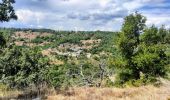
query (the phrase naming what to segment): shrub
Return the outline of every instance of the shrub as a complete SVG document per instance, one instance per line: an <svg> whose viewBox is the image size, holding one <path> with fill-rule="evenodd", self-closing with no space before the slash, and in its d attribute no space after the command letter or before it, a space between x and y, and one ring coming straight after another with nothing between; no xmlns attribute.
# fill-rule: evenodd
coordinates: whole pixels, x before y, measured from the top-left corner
<svg viewBox="0 0 170 100"><path fill-rule="evenodd" d="M0 58L0 73L1 71L0 77L1 81L9 86L13 88L14 87L18 88L27 87L32 84L36 85L36 86L46 81L45 77L46 71L46 67L47 69L49 65L48 62L48 58L42 56L41 52L38 49L34 48L36 49L23 48L14 46L14 47L3 52L3 53Z"/></svg>

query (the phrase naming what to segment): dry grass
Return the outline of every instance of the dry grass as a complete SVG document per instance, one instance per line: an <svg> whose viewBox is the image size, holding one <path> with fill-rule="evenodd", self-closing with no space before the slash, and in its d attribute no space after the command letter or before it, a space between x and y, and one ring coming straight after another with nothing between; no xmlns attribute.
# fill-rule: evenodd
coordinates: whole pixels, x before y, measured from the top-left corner
<svg viewBox="0 0 170 100"><path fill-rule="evenodd" d="M169 80L168 82L166 81L160 88L156 87L149 85L151 86L144 86L140 87L126 88L122 89L118 88L96 88L92 87L92 88L87 87L77 88L73 88L69 90L64 94L59 94L51 96L48 96L47 100L169 100L170 98L170 84Z"/></svg>
<svg viewBox="0 0 170 100"><path fill-rule="evenodd" d="M58 92L53 89L51 89L45 88L49 91L47 93L46 91L45 98L48 100L170 100L170 82L165 80L163 80L163 85L159 87L155 87L151 85L138 87L124 88L123 89L119 88L105 88L87 87L79 87L71 88L68 90L63 92L55 93ZM24 92L14 91L5 91L1 90L0 93L0 100L1 100L1 97L17 97L23 93Z"/></svg>
<svg viewBox="0 0 170 100"><path fill-rule="evenodd" d="M45 42L37 44L38 43L29 43L31 42L24 43L24 41L15 41L15 43L14 41L15 45L19 46L23 46L23 45L31 47L41 46L45 46L46 45L51 43L49 42Z"/></svg>
<svg viewBox="0 0 170 100"><path fill-rule="evenodd" d="M23 92L16 90L0 90L0 99L1 100L1 98L14 98L21 94L23 94Z"/></svg>
<svg viewBox="0 0 170 100"><path fill-rule="evenodd" d="M50 62L49 63L53 65L63 65L64 63L64 62L55 58L56 57L51 54L52 50L50 49L46 49L48 50L43 50L42 53L42 55L47 56L50 58Z"/></svg>
<svg viewBox="0 0 170 100"><path fill-rule="evenodd" d="M101 39L97 39L99 40L81 40L80 42L85 45L88 44L94 44L102 42L101 41Z"/></svg>
<svg viewBox="0 0 170 100"><path fill-rule="evenodd" d="M42 53L42 55L46 56L50 56L51 55L51 51L53 50L50 49L46 49L48 50L43 50Z"/></svg>
<svg viewBox="0 0 170 100"><path fill-rule="evenodd" d="M51 36L53 35L50 33L45 33L47 32L43 33L37 32L32 32L26 31L28 32L18 31L20 32L15 32L15 35L14 33L15 38L21 38L33 40L34 39L38 36L42 37Z"/></svg>
<svg viewBox="0 0 170 100"><path fill-rule="evenodd" d="M63 61L56 59L51 61L50 60L50 64L55 65L63 65L65 63Z"/></svg>
<svg viewBox="0 0 170 100"><path fill-rule="evenodd" d="M146 87L132 88L125 89L111 88L78 88L70 90L67 94L63 95L64 94L59 94L54 96L50 96L49 95L48 100L168 100L169 97L170 99L170 91L168 89L164 88L156 88L152 86L144 86Z"/></svg>

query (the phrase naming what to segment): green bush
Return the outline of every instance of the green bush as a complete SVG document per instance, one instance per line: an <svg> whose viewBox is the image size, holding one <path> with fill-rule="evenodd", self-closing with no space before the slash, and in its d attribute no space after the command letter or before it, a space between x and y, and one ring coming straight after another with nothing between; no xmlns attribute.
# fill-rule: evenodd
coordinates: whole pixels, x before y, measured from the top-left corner
<svg viewBox="0 0 170 100"><path fill-rule="evenodd" d="M18 47L14 46L14 47L10 49L6 49L3 53L0 58L0 73L1 71L0 78L1 82L2 82L13 88L14 87L18 88L27 87L32 84L36 85L36 86L40 84L41 83L46 82L46 67L47 69L49 65L48 62L48 58L42 56L41 51L40 53L39 49L33 49Z"/></svg>
<svg viewBox="0 0 170 100"><path fill-rule="evenodd" d="M64 65L60 65L62 66L51 66L49 69L47 76L51 86L56 87L54 88L59 88L63 87L63 88L67 87L68 83L67 79L68 80L66 73L67 69L66 71L66 66Z"/></svg>

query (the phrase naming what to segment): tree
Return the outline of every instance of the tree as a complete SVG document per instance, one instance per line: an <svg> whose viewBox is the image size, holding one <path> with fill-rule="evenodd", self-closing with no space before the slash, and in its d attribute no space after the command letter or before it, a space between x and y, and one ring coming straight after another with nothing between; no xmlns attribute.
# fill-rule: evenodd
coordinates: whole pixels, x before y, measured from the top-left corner
<svg viewBox="0 0 170 100"><path fill-rule="evenodd" d="M120 51L122 54L123 56L124 54L125 58L129 59L133 56L134 52L137 47L139 43L139 38L140 34L143 30L145 26L146 18L140 14L138 13L134 13L136 14L132 14L126 17L125 17L124 21L125 20L123 25L122 28L122 32L121 32L118 44Z"/></svg>
<svg viewBox="0 0 170 100"><path fill-rule="evenodd" d="M166 44L167 43L166 39L168 36L168 31L166 30L164 25L163 25L159 28L155 27L157 26L152 25L151 27L147 28L144 30L144 34L141 35L141 40L147 44L149 45L150 44L159 44L157 43Z"/></svg>
<svg viewBox="0 0 170 100"><path fill-rule="evenodd" d="M135 55L138 48L138 46L140 42L139 38L140 34L143 30L145 26L146 18L140 14L136 12L135 14L132 14L126 17L125 17L123 26L122 27L122 32L120 34L118 42L118 46L123 59L124 59L126 63L124 67L126 68L124 69L130 72L132 76L130 77L137 79L139 76L139 72L138 74L137 70L135 66L133 66L132 57ZM124 74L128 76L130 75ZM123 72L122 74L125 72L121 71Z"/></svg>
<svg viewBox="0 0 170 100"><path fill-rule="evenodd" d="M118 48L120 52L120 56L117 56L114 64L118 70L117 81L118 85L123 85L126 83L130 83L134 85L138 84L139 86L138 82L142 84L145 84L149 82L153 82L155 81L157 77L162 77L166 76L167 70L168 60L168 56L166 53L167 49L167 45L166 44L164 45L165 35L166 37L167 30L162 27L160 29L156 28L153 24L153 26L149 28L145 28L145 26L146 18L140 14L139 13L135 13L130 15L125 18L125 21L122 27L122 31L120 33L118 41Z"/></svg>
<svg viewBox="0 0 170 100"><path fill-rule="evenodd" d="M2 3L0 3L0 22L7 22L11 20L11 19L15 19L16 21L17 17L16 15L13 7L12 4L15 3L15 0L2 0Z"/></svg>
<svg viewBox="0 0 170 100"><path fill-rule="evenodd" d="M6 41L5 37L4 37L2 32L0 32L0 48L4 47L6 45Z"/></svg>
<svg viewBox="0 0 170 100"><path fill-rule="evenodd" d="M167 42L165 40L166 35L167 37L168 32L165 28L164 24L163 26L162 24L161 28L160 28L158 33L159 37L159 41L163 43Z"/></svg>
<svg viewBox="0 0 170 100"><path fill-rule="evenodd" d="M15 19L16 21L17 17L13 8L12 4L15 3L15 0L2 0L2 3L0 3L0 22L7 22L11 20L9 19ZM0 32L0 47L3 47L6 43L6 41L4 37L2 32Z"/></svg>
<svg viewBox="0 0 170 100"><path fill-rule="evenodd" d="M159 30L156 26L152 25L150 28L146 28L144 31L144 32L141 36L142 43L143 41L144 43L149 45L150 44L157 44L160 40L159 35L158 34Z"/></svg>

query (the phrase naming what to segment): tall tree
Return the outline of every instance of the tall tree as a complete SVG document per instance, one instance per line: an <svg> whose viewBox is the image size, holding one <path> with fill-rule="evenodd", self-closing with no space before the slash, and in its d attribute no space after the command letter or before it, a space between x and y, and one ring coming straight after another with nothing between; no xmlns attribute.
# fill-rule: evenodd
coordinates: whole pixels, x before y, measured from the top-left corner
<svg viewBox="0 0 170 100"><path fill-rule="evenodd" d="M124 19L125 21L122 27L118 41L118 48L120 52L120 59L118 55L115 62L115 67L116 65L119 70L118 69L118 74L117 81L119 85L122 84L126 83L131 82L134 84L135 82L139 81L143 84L142 82L147 83L148 81L151 82L155 81L157 76L163 77L165 76L167 71L168 57L166 53L167 47L163 44L165 39L164 38L166 35L167 31L162 27L159 29L154 26L150 28L145 28L145 26L146 18L140 14L139 13L135 13L128 16Z"/></svg>

